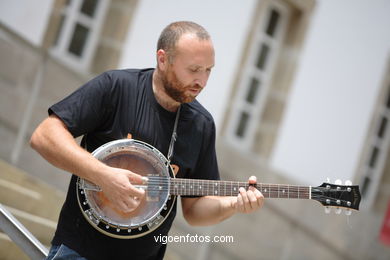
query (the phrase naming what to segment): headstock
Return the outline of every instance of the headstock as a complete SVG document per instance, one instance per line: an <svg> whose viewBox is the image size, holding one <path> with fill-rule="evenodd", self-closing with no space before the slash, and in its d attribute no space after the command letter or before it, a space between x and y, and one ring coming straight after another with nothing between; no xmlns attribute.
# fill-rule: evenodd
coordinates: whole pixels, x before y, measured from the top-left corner
<svg viewBox="0 0 390 260"><path fill-rule="evenodd" d="M353 185L349 182L346 183L346 185L341 185L341 181L337 181L336 184L324 183L320 186L311 188L311 198L320 202L324 206L326 206L326 213L330 212L328 207L336 207L336 213L340 214L342 208L348 209L347 213L350 213L350 209L359 210L359 206L361 197L358 185Z"/></svg>

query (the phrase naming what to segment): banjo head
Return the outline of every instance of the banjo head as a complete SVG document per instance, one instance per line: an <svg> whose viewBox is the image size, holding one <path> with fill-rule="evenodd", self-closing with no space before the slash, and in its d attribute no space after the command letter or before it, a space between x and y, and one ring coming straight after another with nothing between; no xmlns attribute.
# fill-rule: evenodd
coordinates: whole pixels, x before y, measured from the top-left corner
<svg viewBox="0 0 390 260"><path fill-rule="evenodd" d="M121 139L104 144L95 150L92 154L95 158L112 167L127 169L140 175L148 177L149 181L146 185L146 194L136 209L128 213L117 209L105 195L98 186L82 178L78 178L77 185L77 198L82 212L84 216L92 226L102 233L112 237L126 239L140 237L152 231L162 224L165 219L169 214L174 204L176 197L169 195L170 183L170 178L174 176L172 169L164 155L152 146L143 142L132 139Z"/></svg>

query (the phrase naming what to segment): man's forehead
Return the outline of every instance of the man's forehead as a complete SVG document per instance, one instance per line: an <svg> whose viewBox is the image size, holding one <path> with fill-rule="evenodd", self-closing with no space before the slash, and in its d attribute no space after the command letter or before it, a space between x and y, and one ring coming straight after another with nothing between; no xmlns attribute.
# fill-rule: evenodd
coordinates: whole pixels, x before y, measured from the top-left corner
<svg viewBox="0 0 390 260"><path fill-rule="evenodd" d="M201 45L208 46L213 48L213 45L211 39L209 38L206 39L200 38L194 33L185 33L177 40L176 44L176 48L183 48L196 45Z"/></svg>

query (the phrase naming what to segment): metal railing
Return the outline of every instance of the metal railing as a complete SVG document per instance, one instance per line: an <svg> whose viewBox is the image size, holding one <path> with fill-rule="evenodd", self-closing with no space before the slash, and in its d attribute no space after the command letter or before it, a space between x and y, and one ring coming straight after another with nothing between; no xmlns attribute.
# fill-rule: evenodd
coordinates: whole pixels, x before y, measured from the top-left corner
<svg viewBox="0 0 390 260"><path fill-rule="evenodd" d="M27 256L34 260L40 260L45 259L48 253L48 249L34 237L34 235L25 228L0 202L0 229L4 231L14 242L17 245L25 252Z"/></svg>

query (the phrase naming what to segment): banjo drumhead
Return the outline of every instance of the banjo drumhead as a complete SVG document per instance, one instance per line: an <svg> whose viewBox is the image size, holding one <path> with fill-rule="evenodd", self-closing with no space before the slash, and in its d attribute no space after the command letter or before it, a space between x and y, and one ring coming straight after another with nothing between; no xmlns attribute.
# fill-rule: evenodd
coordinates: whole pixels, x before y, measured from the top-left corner
<svg viewBox="0 0 390 260"><path fill-rule="evenodd" d="M115 226L117 230L122 229L130 229L139 228L152 222L156 219L160 219L160 213L166 206L169 195L169 180L172 175L172 170L168 163L167 159L155 148L145 143L131 139L123 139L110 142L95 150L92 155L106 164L113 167L127 169L135 173L148 177L147 191L139 206L133 211L129 213L123 212L116 208L99 188L86 180L78 181L79 185L79 189L83 195L83 202L79 200L80 205L84 214L87 218L95 227L102 222L106 224L108 229Z"/></svg>

